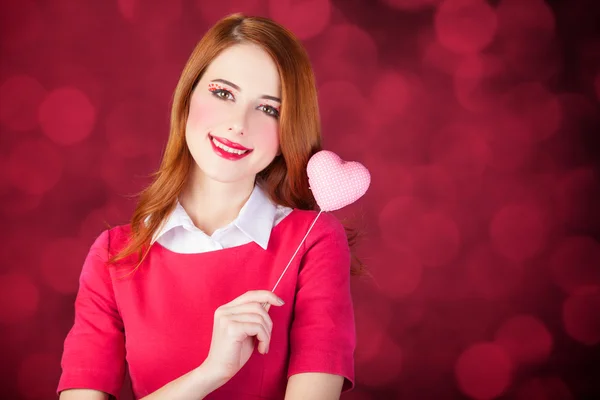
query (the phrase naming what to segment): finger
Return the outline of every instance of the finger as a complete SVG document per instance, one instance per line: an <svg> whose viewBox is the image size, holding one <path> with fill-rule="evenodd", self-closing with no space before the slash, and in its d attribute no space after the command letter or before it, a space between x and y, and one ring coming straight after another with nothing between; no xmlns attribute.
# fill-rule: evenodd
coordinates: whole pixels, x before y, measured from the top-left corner
<svg viewBox="0 0 600 400"><path fill-rule="evenodd" d="M273 324L270 316L266 310L259 305L261 304L253 302L254 303L248 303L237 306L224 308L224 315L234 315L248 313L256 314L260 315L265 322L267 326L271 329Z"/></svg>
<svg viewBox="0 0 600 400"><path fill-rule="evenodd" d="M268 349L265 343L258 341L258 339L255 339L255 343L257 343L256 347L259 353L264 354L262 355L267 354L268 350Z"/></svg>
<svg viewBox="0 0 600 400"><path fill-rule="evenodd" d="M267 290L255 290L253 291L249 291L245 293L228 303L227 302L227 306L233 306L245 303L254 302L267 303L279 306L284 304L283 300L276 295L272 292Z"/></svg>
<svg viewBox="0 0 600 400"><path fill-rule="evenodd" d="M222 321L226 324L235 323L241 323L250 322L263 325L270 338L272 330L272 321L266 321L263 316L255 313L241 313L239 314L230 314Z"/></svg>
<svg viewBox="0 0 600 400"><path fill-rule="evenodd" d="M257 339L257 337L254 337L253 344L255 346L256 346L258 352L264 355L267 351L265 344Z"/></svg>
<svg viewBox="0 0 600 400"><path fill-rule="evenodd" d="M270 343L270 338L265 329L263 325L250 322L243 322L239 323L234 324L241 328L244 333L248 336L255 336L259 342L259 351L263 354L269 351ZM262 346L262 352L260 349Z"/></svg>

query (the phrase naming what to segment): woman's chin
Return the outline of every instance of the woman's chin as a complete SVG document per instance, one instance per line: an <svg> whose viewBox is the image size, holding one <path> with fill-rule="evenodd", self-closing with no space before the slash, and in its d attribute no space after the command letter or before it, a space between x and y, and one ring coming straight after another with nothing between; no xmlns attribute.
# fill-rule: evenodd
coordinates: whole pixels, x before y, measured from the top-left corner
<svg viewBox="0 0 600 400"><path fill-rule="evenodd" d="M254 175L241 174L237 171L229 171L220 170L204 169L200 168L200 170L205 177L213 181L224 183L235 183L245 181L245 180L252 181L254 180Z"/></svg>

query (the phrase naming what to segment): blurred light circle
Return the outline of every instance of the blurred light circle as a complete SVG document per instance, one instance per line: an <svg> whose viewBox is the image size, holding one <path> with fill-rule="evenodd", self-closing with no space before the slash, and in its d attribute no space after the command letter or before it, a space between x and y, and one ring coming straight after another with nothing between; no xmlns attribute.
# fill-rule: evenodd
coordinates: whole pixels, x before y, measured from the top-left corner
<svg viewBox="0 0 600 400"><path fill-rule="evenodd" d="M381 344L388 328L387 324L383 323L375 314L372 308L375 305L358 305L355 312L356 324L357 344L355 357L357 363L362 363L374 359L376 355L382 351Z"/></svg>
<svg viewBox="0 0 600 400"><path fill-rule="evenodd" d="M63 88L75 88L83 94L91 104L102 104L111 102L113 98L108 98L116 85L126 90L127 85L132 84L132 79L125 83L121 81L112 85L108 85L102 80L103 76L97 69L89 67L90 63L94 64L96 61L95 56L86 54L79 57L72 61L62 59L57 61L57 63L47 78L52 83L54 87ZM116 47L114 50L115 57L120 57L118 52L120 47ZM128 80L127 76L123 75L121 80ZM137 80L141 79L142 74L140 73ZM120 46L126 46L124 43Z"/></svg>
<svg viewBox="0 0 600 400"><path fill-rule="evenodd" d="M40 229L35 229L35 221L31 222L20 219L21 224L16 224L12 230L10 235L3 239L3 244L0 248L0 258L3 262L2 267L18 266L18 272L27 274L31 277L37 276L40 257L39 251L31 251L32 247L31 243L39 243L45 239Z"/></svg>
<svg viewBox="0 0 600 400"><path fill-rule="evenodd" d="M127 20L134 22L142 22L144 26L151 25L157 25L160 30L165 26L181 17L182 11L181 0L155 0L151 3L138 0L117 0L118 9L121 15Z"/></svg>
<svg viewBox="0 0 600 400"><path fill-rule="evenodd" d="M371 201L365 203L366 206L373 206L374 210L379 212L388 199L393 196L408 195L412 195L413 180L412 175L408 168L396 162L391 162L381 159L378 154L365 154L364 163L369 169L373 176L382 176L386 179L373 179L366 195L371 197ZM389 184L393 181L393 185Z"/></svg>
<svg viewBox="0 0 600 400"><path fill-rule="evenodd" d="M118 82L117 85L122 89L142 93L139 97L151 96L156 93L155 84L162 86L164 81L163 77L157 81L144 81L143 76L147 74L147 70L153 68L156 63L166 59L174 58L172 54L180 48L186 47L185 53L199 37L196 33L188 35L192 43L183 45L181 41L181 34L183 9L182 0L155 0L151 1L124 1L119 6L119 10L124 19L130 22L130 26L125 28L124 32L130 32L125 36L128 40L121 42L117 40L112 49L117 58L130 59L132 46L140 48L143 55L132 68L135 69L136 79L129 82ZM208 29L195 20L195 27L200 30Z"/></svg>
<svg viewBox="0 0 600 400"><path fill-rule="evenodd" d="M379 289L388 297L395 300L408 296L415 291L421 282L422 272L422 267L419 258L413 253L407 250L400 249L393 253L382 247L378 247L376 254L370 258L373 272Z"/></svg>
<svg viewBox="0 0 600 400"><path fill-rule="evenodd" d="M520 78L541 80L553 78L560 71L562 55L555 40L555 19L551 7L543 0L503 0L496 8L498 19L498 33L497 47L511 68L512 73Z"/></svg>
<svg viewBox="0 0 600 400"><path fill-rule="evenodd" d="M557 96L553 94L541 84L537 82L529 82L511 88L504 98L504 104L511 114L525 122L532 134L532 138L537 141L546 139L553 135L561 125L562 113L562 109Z"/></svg>
<svg viewBox="0 0 600 400"><path fill-rule="evenodd" d="M565 238L556 246L550 257L550 265L553 278L555 283L567 293L573 294L579 291L585 291L591 287L600 287L600 244L591 237L585 236L574 236Z"/></svg>
<svg viewBox="0 0 600 400"><path fill-rule="evenodd" d="M0 213L8 218L15 218L31 212L37 208L41 203L43 195L36 195L17 190L11 183L10 176L5 172L9 171L8 166L8 160L0 154L0 171L4 171L0 175L0 202L2 203L2 207L0 207Z"/></svg>
<svg viewBox="0 0 600 400"><path fill-rule="evenodd" d="M91 211L82 221L80 227L78 236L82 238L82 240L88 240L91 244L104 230L109 229L109 226L107 220L104 209L100 208Z"/></svg>
<svg viewBox="0 0 600 400"><path fill-rule="evenodd" d="M523 277L523 272L522 265L499 255L492 248L491 244L487 243L470 247L469 252L465 261L466 273L469 284L469 288L478 295L486 299L491 299L508 296L521 284Z"/></svg>
<svg viewBox="0 0 600 400"><path fill-rule="evenodd" d="M373 77L378 71L377 59L378 55L376 44L368 32L355 25L347 24L339 24L328 27L319 37L314 49L312 59L315 72L321 81L343 81L354 82L362 89L370 89L372 84L365 76Z"/></svg>
<svg viewBox="0 0 600 400"><path fill-rule="evenodd" d="M30 399L32 400L54 398L56 395L56 385L60 377L61 369L60 365L61 359L60 354L47 352L33 353L26 354L18 367L17 374L17 383L19 392L23 399Z"/></svg>
<svg viewBox="0 0 600 400"><path fill-rule="evenodd" d="M304 40L312 38L318 35L329 25L331 16L331 7L330 0L306 0L302 1L290 0L269 0L269 13L272 18L282 24L288 29L292 31L299 39Z"/></svg>
<svg viewBox="0 0 600 400"><path fill-rule="evenodd" d="M43 139L28 139L18 143L12 148L6 164L8 179L13 185L27 193L35 195L41 195L52 189L59 181L63 172L63 159L61 154L53 144Z"/></svg>
<svg viewBox="0 0 600 400"><path fill-rule="evenodd" d="M155 167L156 160L147 155L134 158L124 158L109 152L102 155L102 156L98 170L99 177L109 186L109 188L115 191L120 195L131 195L140 191L145 185L149 183L149 176ZM129 171L125 175L123 171Z"/></svg>
<svg viewBox="0 0 600 400"><path fill-rule="evenodd" d="M534 80L547 81L561 73L563 53L556 42L550 41L546 43L534 34L530 34L507 42L504 46L503 56L510 68L511 75L522 80Z"/></svg>
<svg viewBox="0 0 600 400"><path fill-rule="evenodd" d="M449 170L441 163L419 166L410 169L413 175L413 194L416 200L425 207L431 209L435 208L445 210L452 210L456 204L458 194L456 187Z"/></svg>
<svg viewBox="0 0 600 400"><path fill-rule="evenodd" d="M134 16L135 10L138 4L138 0L117 0L117 3L119 11L124 18L129 20L133 20Z"/></svg>
<svg viewBox="0 0 600 400"><path fill-rule="evenodd" d="M408 250L415 253L424 266L440 266L449 262L456 256L460 243L460 235L457 225L452 218L441 211L433 209L428 210L425 206L425 202L411 196L398 196L388 201L379 214L379 224L383 241L391 249L398 251Z"/></svg>
<svg viewBox="0 0 600 400"><path fill-rule="evenodd" d="M434 162L439 165L448 173L455 178L471 180L474 177L482 175L491 161L491 150L484 136L476 126L470 126L466 124L457 123L451 125L444 129L437 135L436 139L431 141L431 157Z"/></svg>
<svg viewBox="0 0 600 400"><path fill-rule="evenodd" d="M44 133L51 139L58 144L65 145L70 145L81 141L88 137L92 131L96 117L96 109L91 103L86 94L76 88L65 87L53 91L49 93L42 103L39 110L39 117L41 126Z"/></svg>
<svg viewBox="0 0 600 400"><path fill-rule="evenodd" d="M594 346L600 343L600 286L593 289L572 295L567 298L563 305L562 312L563 322L568 335L579 342L589 346Z"/></svg>
<svg viewBox="0 0 600 400"><path fill-rule="evenodd" d="M333 81L327 81L319 87L319 98L320 112L324 117L333 111L338 108L356 106L359 113L366 106L366 102L358 88L354 83L346 81L335 80Z"/></svg>
<svg viewBox="0 0 600 400"><path fill-rule="evenodd" d="M400 252L408 246L408 239L412 234L413 230L424 211L423 207L412 196L398 196L391 199L383 206L379 215L379 226L383 241L389 248Z"/></svg>
<svg viewBox="0 0 600 400"><path fill-rule="evenodd" d="M393 8L401 10L416 11L420 11L432 8L441 2L443 0L383 0L383 4L384 3Z"/></svg>
<svg viewBox="0 0 600 400"><path fill-rule="evenodd" d="M381 125L375 125L371 127L374 133L367 136L368 146L364 149L361 158L366 159L380 160L387 164L397 164L401 165L405 168L410 169L409 173L413 175L412 166L419 164L424 151L423 139L422 135L427 133L426 123L422 122L423 116L419 112L415 110L404 116L398 117L391 121L382 121ZM388 183L388 189L392 191L396 190L395 185L386 180L385 183ZM343 140L343 135L340 135L340 141ZM402 127L400 132L398 126Z"/></svg>
<svg viewBox="0 0 600 400"><path fill-rule="evenodd" d="M534 148L533 135L528 124L523 120L509 114L504 113L491 118L488 125L491 129L492 133L488 141L492 153L491 166L495 169L502 172L515 172L527 165L531 161Z"/></svg>
<svg viewBox="0 0 600 400"><path fill-rule="evenodd" d="M553 344L552 336L542 321L535 317L528 315L517 315L504 322L495 334L496 343L502 346L510 356L515 364L521 364L538 363L546 361L552 350Z"/></svg>
<svg viewBox="0 0 600 400"><path fill-rule="evenodd" d="M426 67L435 69L446 74L453 74L456 70L463 58L463 55L452 51L440 43L435 33L431 33L428 29L423 29L420 34L417 41L418 45L420 48L420 54L422 54L421 62Z"/></svg>
<svg viewBox="0 0 600 400"><path fill-rule="evenodd" d="M498 102L498 89L493 85L494 80L506 74L506 70L504 64L500 58L489 54L472 54L465 57L457 64L453 77L454 90L457 100L462 107L469 111L476 112L489 111L496 107Z"/></svg>
<svg viewBox="0 0 600 400"><path fill-rule="evenodd" d="M405 307L402 307L402 318L392 318L389 331L393 332L406 332L415 329L420 329L424 323L426 318L430 315L431 310L428 308L428 304L416 292L410 297L416 301L404 303ZM394 311L398 311L398 306L394 307Z"/></svg>
<svg viewBox="0 0 600 400"><path fill-rule="evenodd" d="M357 373L358 380L360 384L364 384L373 387L379 387L399 381L398 380L402 370L403 360L403 354L399 345L386 333L384 333L381 344L381 348L386 350L378 352L372 360L360 364L360 368Z"/></svg>
<svg viewBox="0 0 600 400"><path fill-rule="evenodd" d="M471 346L460 355L455 366L455 372L460 390L465 394L473 398L482 400L495 398L499 396L506 390L510 383L511 379L512 364L510 359L502 347L495 344L487 343L478 343Z"/></svg>
<svg viewBox="0 0 600 400"><path fill-rule="evenodd" d="M130 223L132 214L135 208L135 201L123 195L114 194L109 199L105 206L100 209L100 211L103 215L108 223L112 226Z"/></svg>
<svg viewBox="0 0 600 400"><path fill-rule="evenodd" d="M371 91L369 105L378 111L372 117L378 121L382 119L391 120L400 115L404 114L407 106L411 99L409 84L405 78L400 73L393 71L386 71L379 75ZM366 108L361 112L364 112L368 109Z"/></svg>
<svg viewBox="0 0 600 400"><path fill-rule="evenodd" d="M81 177L85 177L97 175L98 166L104 154L108 152L108 145L104 139L95 137L94 140L85 141L69 146L65 152L68 155L64 158L65 168L70 174Z"/></svg>
<svg viewBox="0 0 600 400"><path fill-rule="evenodd" d="M490 178L482 180L481 193L481 198L478 205L473 211L481 210L478 218L485 223L489 222L498 211L506 205L512 203L517 199L519 200L535 198L532 194L531 179L525 179L523 175L511 173L493 173Z"/></svg>
<svg viewBox="0 0 600 400"><path fill-rule="evenodd" d="M434 22L439 42L445 47L452 51L462 54L478 52L488 46L492 41L496 32L497 26L497 19L493 8L482 0L444 0L438 8L436 13Z"/></svg>
<svg viewBox="0 0 600 400"><path fill-rule="evenodd" d="M422 215L418 221L418 225L414 227L413 234L410 239L410 245L415 251L422 263L426 266L438 267L446 264L453 260L458 253L460 245L460 233L454 220L449 216L441 212L435 211Z"/></svg>
<svg viewBox="0 0 600 400"><path fill-rule="evenodd" d="M135 102L121 103L111 110L106 119L106 136L109 143L109 147L112 152L124 158L137 157L147 153L149 149L149 139L153 136L153 131L156 127L155 121L152 117L152 108L144 105L140 100Z"/></svg>
<svg viewBox="0 0 600 400"><path fill-rule="evenodd" d="M140 81L147 82L152 85L152 90L148 92L148 97L144 98L135 97L132 101L138 105L142 111L151 110L145 114L145 119L141 121L143 126L151 122L155 123L150 139L159 138L161 143L157 143L160 151L164 143L169 132L169 113L172 95L182 71L182 64L173 59L162 59L150 66L139 72Z"/></svg>
<svg viewBox="0 0 600 400"><path fill-rule="evenodd" d="M14 131L27 131L36 128L38 124L38 110L39 106L46 94L45 90L35 78L27 75L14 75L4 81L0 87L0 122L8 128Z"/></svg>
<svg viewBox="0 0 600 400"><path fill-rule="evenodd" d="M265 0L223 0L215 2L208 2L204 0L196 0L195 2L200 16L204 22L212 25L225 16L234 13L240 12L249 15L260 15L265 14Z"/></svg>
<svg viewBox="0 0 600 400"><path fill-rule="evenodd" d="M0 274L0 324L10 324L19 323L28 318L32 317L36 313L39 303L39 291L37 287L30 277L22 273L12 272L6 274Z"/></svg>
<svg viewBox="0 0 600 400"><path fill-rule="evenodd" d="M575 400L575 399L562 379L558 377L534 377L521 385L516 389L515 400Z"/></svg>
<svg viewBox="0 0 600 400"><path fill-rule="evenodd" d="M0 199L2 206L0 209L0 213L9 218L13 218L25 215L31 213L39 207L42 203L43 195L36 195L16 190L9 186L4 192L0 192Z"/></svg>
<svg viewBox="0 0 600 400"><path fill-rule="evenodd" d="M514 36L533 35L534 33L543 34L547 37L553 34L556 26L555 18L551 8L544 0L504 0L497 6L497 11L499 22L499 30L500 34Z"/></svg>
<svg viewBox="0 0 600 400"><path fill-rule="evenodd" d="M373 139L364 133L371 131L371 122L364 111L367 104L359 92L357 87L349 82L339 81L330 81L322 85L319 90L320 101L320 110L322 122L322 129L326 132L343 132L342 139L333 143L341 157L345 159L357 159Z"/></svg>
<svg viewBox="0 0 600 400"><path fill-rule="evenodd" d="M544 215L539 205L522 203L523 204L514 203L506 205L496 212L492 219L490 226L490 236L495 250L512 261L523 261L531 258L538 254L543 248L546 238L548 232Z"/></svg>
<svg viewBox="0 0 600 400"><path fill-rule="evenodd" d="M41 263L40 267L42 276L47 284L56 291L62 294L71 294L76 293L79 285L79 279L91 242L87 245L82 244L82 241L72 238L59 238L51 241L43 246Z"/></svg>

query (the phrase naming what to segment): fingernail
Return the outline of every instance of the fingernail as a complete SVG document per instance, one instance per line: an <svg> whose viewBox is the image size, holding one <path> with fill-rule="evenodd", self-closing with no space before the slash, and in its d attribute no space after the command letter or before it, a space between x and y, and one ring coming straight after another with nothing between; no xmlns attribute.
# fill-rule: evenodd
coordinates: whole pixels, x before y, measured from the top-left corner
<svg viewBox="0 0 600 400"><path fill-rule="evenodd" d="M282 305L286 304L285 303L282 299L278 297L278 302Z"/></svg>

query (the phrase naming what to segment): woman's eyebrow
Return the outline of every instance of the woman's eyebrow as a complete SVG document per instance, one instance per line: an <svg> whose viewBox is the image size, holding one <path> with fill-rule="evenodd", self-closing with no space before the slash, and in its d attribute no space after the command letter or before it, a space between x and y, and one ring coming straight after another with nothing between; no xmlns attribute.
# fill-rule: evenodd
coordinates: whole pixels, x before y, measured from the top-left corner
<svg viewBox="0 0 600 400"><path fill-rule="evenodd" d="M263 99L267 99L275 101L281 103L281 99L280 99L276 97L267 95L264 95L260 97Z"/></svg>
<svg viewBox="0 0 600 400"><path fill-rule="evenodd" d="M228 85L239 91L241 91L240 87L237 85L229 81L222 79L215 79L210 82L220 82Z"/></svg>
<svg viewBox="0 0 600 400"><path fill-rule="evenodd" d="M210 81L213 82L218 82L226 84L241 92L241 88L237 85L227 80L218 78L220 79L215 79ZM264 95L259 98L271 100L281 103L281 99L277 97L268 95Z"/></svg>

